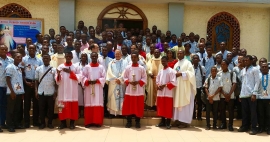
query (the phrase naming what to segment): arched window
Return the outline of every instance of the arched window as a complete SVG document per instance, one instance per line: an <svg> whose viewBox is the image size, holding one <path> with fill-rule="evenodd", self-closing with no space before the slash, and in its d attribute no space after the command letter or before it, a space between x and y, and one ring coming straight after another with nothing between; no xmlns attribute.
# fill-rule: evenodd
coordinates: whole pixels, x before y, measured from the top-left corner
<svg viewBox="0 0 270 142"><path fill-rule="evenodd" d="M207 40L211 42L213 47L213 51L217 52L218 51L220 50L219 43L223 41L225 41L227 44L228 50L232 50L232 47L236 47L238 50L240 47L240 26L238 21L236 17L229 13L225 12L220 12L211 17L209 21L208 20L207 31Z"/></svg>
<svg viewBox="0 0 270 142"><path fill-rule="evenodd" d="M27 9L20 5L15 3L12 3L8 4L0 8L0 17L4 17L17 18L32 18L32 15L31 14Z"/></svg>
<svg viewBox="0 0 270 142"><path fill-rule="evenodd" d="M126 3L121 2L119 3L112 4L108 6L102 11L98 17L97 21L97 25L101 26L99 27L104 27L105 24L109 26L111 28L116 28L117 24L116 26L115 24L123 23L125 28L129 29L131 28L135 28L146 29L148 26L148 22L147 18L140 8L139 10L137 6L127 3Z"/></svg>

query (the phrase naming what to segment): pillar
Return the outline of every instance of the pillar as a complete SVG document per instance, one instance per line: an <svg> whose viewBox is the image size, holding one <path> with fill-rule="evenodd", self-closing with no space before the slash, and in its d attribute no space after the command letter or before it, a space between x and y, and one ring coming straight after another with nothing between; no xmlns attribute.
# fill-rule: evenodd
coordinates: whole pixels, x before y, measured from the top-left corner
<svg viewBox="0 0 270 142"><path fill-rule="evenodd" d="M180 36L183 31L184 19L184 4L182 3L169 3L169 22L168 26L169 25L168 29L171 31L173 31L172 33L176 34L178 38L179 35Z"/></svg>
<svg viewBox="0 0 270 142"><path fill-rule="evenodd" d="M72 31L74 31L76 29L75 26L75 20L76 22L75 15L75 1L77 0L59 0L59 27L61 26L65 26L67 30Z"/></svg>

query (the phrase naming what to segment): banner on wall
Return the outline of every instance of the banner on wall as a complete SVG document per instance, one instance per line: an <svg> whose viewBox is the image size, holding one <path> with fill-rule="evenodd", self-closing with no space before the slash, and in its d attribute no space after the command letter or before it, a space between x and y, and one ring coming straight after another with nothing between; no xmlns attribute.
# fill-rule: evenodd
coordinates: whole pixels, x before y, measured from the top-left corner
<svg viewBox="0 0 270 142"><path fill-rule="evenodd" d="M1 17L0 20L0 44L5 44L8 48L9 51L15 49L17 44L25 44L26 40L26 38L31 38L34 44L36 41L36 36L38 33L42 33L43 35L44 21L43 19L23 18L9 18Z"/></svg>

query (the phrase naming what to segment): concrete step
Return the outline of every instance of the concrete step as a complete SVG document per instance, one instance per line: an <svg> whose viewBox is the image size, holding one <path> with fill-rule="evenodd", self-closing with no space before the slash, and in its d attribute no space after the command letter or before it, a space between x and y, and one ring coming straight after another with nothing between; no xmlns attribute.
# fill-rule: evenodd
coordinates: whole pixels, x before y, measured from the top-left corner
<svg viewBox="0 0 270 142"><path fill-rule="evenodd" d="M125 118L115 118L111 119L107 118L104 118L103 123L103 125L110 126L120 126L124 127L127 122ZM153 126L161 122L161 118L157 117L144 117L142 118L141 119L141 125L146 126ZM194 120L192 120L191 126L195 126L202 127L206 126L206 121L204 117L202 121ZM76 125L84 126L84 118L80 118L76 122L75 121ZM242 121L240 120L234 120L234 127L240 127L242 123ZM53 120L53 126L58 126L60 123L61 122L57 119ZM132 124L135 124L135 119L133 119L132 122ZM211 118L210 122L211 126L213 124ZM220 121L218 121L218 126L220 125ZM175 122L172 122L172 126L173 124Z"/></svg>
<svg viewBox="0 0 270 142"><path fill-rule="evenodd" d="M155 111L145 110L144 113L144 117L158 117L157 114L157 112ZM202 111L202 117L206 117L206 111ZM229 113L227 110L226 112L226 116L228 119L229 115ZM234 113L234 117L236 118L237 114L236 110ZM32 115L32 110L30 110L30 115ZM210 113L210 117L213 117L212 113Z"/></svg>

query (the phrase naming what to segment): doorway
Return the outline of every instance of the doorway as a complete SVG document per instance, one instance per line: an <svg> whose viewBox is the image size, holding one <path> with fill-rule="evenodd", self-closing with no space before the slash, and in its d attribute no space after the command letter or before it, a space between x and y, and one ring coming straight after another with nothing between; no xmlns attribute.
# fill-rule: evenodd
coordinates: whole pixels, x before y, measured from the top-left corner
<svg viewBox="0 0 270 142"><path fill-rule="evenodd" d="M118 19L120 20L116 20L117 22L117 26L116 26L117 28L120 23L123 23L125 29L126 28L128 32L131 28L137 29L135 28L143 29L143 21L141 20L132 20ZM102 22L102 26L103 28L105 24L108 24L109 28L114 28L114 19L103 19Z"/></svg>
<svg viewBox="0 0 270 142"><path fill-rule="evenodd" d="M129 30L132 28L146 29L148 26L148 22L147 18L143 12L136 6L128 3L120 2L121 3L116 3L108 6L101 12L97 20L97 25L98 25L103 28L105 24L108 24L110 28L114 28L115 26L115 19L117 24L117 28L119 23L123 23L125 28L128 30Z"/></svg>

